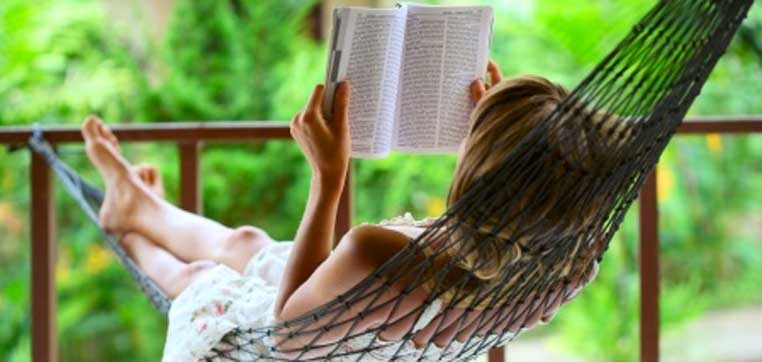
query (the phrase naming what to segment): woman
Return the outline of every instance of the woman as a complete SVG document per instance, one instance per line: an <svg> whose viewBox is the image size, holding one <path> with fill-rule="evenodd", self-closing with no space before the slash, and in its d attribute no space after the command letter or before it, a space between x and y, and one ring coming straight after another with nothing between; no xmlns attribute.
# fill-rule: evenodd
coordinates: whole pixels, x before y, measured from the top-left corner
<svg viewBox="0 0 762 362"><path fill-rule="evenodd" d="M332 252L331 247L338 204L348 167L350 143L347 115L351 87L344 81L338 88L334 101L334 118L326 120L322 115L323 86L317 86L304 109L291 122L291 134L304 153L312 169L310 192L304 215L293 242L275 242L261 229L251 226L232 228L184 211L164 201L156 169L146 166L132 167L120 154L117 139L101 121L93 117L86 120L82 129L88 155L105 180L106 192L99 223L108 231L121 235L125 248L143 270L174 300L169 316L169 328L163 361L184 361L204 358L226 333L237 327L258 327L297 317L334 299L361 281L421 233L427 224L403 218L383 225L362 225L349 230ZM562 87L538 77L524 77L504 82L497 66L492 61L487 69L493 85L489 91L482 80L474 81L471 90L473 99L478 104L471 118L471 130L461 146L448 204L455 202L479 176L496 166L499 155L492 151L498 144L505 151L516 145L531 126L546 116L567 94ZM361 331L391 320L380 336L380 343L398 342L413 325L416 333L409 352L433 339L437 346L446 346L451 340L462 341L475 332L483 336L486 331L460 324L443 329L442 323L436 323L442 333L433 334L434 321L445 317L439 311L440 303L420 315L399 318L423 303L429 292L422 287L400 297L403 281L396 281L383 298L403 298L399 308L393 311L385 307L364 317L354 331ZM564 300L558 300L522 324L526 328L550 318ZM577 290L594 276L597 265L588 274L573 281L567 288ZM346 331L338 328L322 335L320 342L337 341ZM507 259L500 255L488 256L495 271L505 265ZM511 125L521 125L511 133L498 131ZM452 313L445 319L451 323L455 320ZM487 281L491 277L482 273L479 277ZM311 352L311 356L320 356L320 350ZM389 356L375 355L380 361ZM569 294L568 290L552 292ZM469 270L468 261L462 267Z"/></svg>

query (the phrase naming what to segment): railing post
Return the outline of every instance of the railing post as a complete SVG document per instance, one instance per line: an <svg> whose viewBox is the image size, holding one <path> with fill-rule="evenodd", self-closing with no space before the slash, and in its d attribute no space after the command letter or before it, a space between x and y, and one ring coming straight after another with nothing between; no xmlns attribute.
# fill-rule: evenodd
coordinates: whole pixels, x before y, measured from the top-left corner
<svg viewBox="0 0 762 362"><path fill-rule="evenodd" d="M658 203L657 194L656 167L653 172L647 177L640 192L639 207L639 240L640 290L641 315L640 320L640 362L659 362L659 325L660 321L659 312L659 246L658 223Z"/></svg>
<svg viewBox="0 0 762 362"><path fill-rule="evenodd" d="M32 362L57 362L56 317L55 260L56 251L54 240L55 229L54 218L54 195L51 180L51 173L43 157L31 152L30 178L31 188L30 217L31 255L31 346Z"/></svg>
<svg viewBox="0 0 762 362"><path fill-rule="evenodd" d="M199 163L200 159L201 142L194 142L182 142L178 144L180 171L179 173L180 177L180 204L181 208L187 211L199 214L203 212L200 172L200 167Z"/></svg>
<svg viewBox="0 0 762 362"><path fill-rule="evenodd" d="M336 247L343 236L351 227L352 219L352 171L353 167L351 161L350 162L345 180L345 184L341 195L337 212L337 215L334 233L334 241L333 246Z"/></svg>
<svg viewBox="0 0 762 362"><path fill-rule="evenodd" d="M494 348L489 351L488 357L488 361L491 362L504 362L505 360L505 350L503 346L495 348Z"/></svg>

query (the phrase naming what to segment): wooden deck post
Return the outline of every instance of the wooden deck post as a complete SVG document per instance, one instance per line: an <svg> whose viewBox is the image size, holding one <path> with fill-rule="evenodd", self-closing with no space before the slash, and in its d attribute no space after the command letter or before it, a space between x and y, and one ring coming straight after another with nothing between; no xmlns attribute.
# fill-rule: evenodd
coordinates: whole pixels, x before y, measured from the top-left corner
<svg viewBox="0 0 762 362"><path fill-rule="evenodd" d="M493 348L493 349L489 351L488 357L488 361L491 362L505 362L505 349L502 345L501 347Z"/></svg>
<svg viewBox="0 0 762 362"><path fill-rule="evenodd" d="M640 290L640 362L659 362L659 325L660 321L659 312L659 264L658 205L657 193L656 168L646 179L641 190L639 202L639 240Z"/></svg>
<svg viewBox="0 0 762 362"><path fill-rule="evenodd" d="M44 158L32 152L30 170L31 195L30 210L31 284L31 348L32 362L57 362L56 313L55 264L56 256L54 209L54 195L51 180L51 174Z"/></svg>
<svg viewBox="0 0 762 362"><path fill-rule="evenodd" d="M188 142L182 142L178 143L180 175L180 207L184 210L198 214L202 214L203 210L200 171L200 160L201 142L190 141Z"/></svg>

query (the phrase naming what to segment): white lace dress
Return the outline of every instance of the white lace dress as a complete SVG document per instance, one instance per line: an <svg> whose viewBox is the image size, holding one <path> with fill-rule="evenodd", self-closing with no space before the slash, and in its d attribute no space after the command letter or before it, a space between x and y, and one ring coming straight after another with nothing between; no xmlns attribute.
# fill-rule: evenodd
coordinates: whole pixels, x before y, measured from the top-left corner
<svg viewBox="0 0 762 362"><path fill-rule="evenodd" d="M293 242L270 243L250 260L243 275L222 264L213 267L191 283L173 302L169 312L169 325L162 362L173 362L205 361L211 349L216 346L225 335L237 327L255 328L274 324L274 306L280 280ZM266 354L267 347L263 345L251 346L261 353Z"/></svg>

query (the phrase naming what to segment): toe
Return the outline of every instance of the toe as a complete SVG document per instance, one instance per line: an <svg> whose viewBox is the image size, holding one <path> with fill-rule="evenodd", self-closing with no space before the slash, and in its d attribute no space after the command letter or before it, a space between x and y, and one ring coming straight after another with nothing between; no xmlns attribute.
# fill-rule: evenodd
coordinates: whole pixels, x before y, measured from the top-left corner
<svg viewBox="0 0 762 362"><path fill-rule="evenodd" d="M89 147L92 151L93 155L98 159L110 158L109 146L102 139L96 138L92 140L92 141Z"/></svg>
<svg viewBox="0 0 762 362"><path fill-rule="evenodd" d="M97 124L97 128L98 136L102 138L107 139L107 135L105 133L106 126L101 122L103 121L98 121Z"/></svg>
<svg viewBox="0 0 762 362"><path fill-rule="evenodd" d="M99 132L101 136L102 137L109 142L113 146L117 148L119 147L118 140L114 134L111 130L111 129L101 122L99 124Z"/></svg>
<svg viewBox="0 0 762 362"><path fill-rule="evenodd" d="M135 172L136 172L141 180L145 183L150 184L149 166L145 164L142 163L134 167Z"/></svg>
<svg viewBox="0 0 762 362"><path fill-rule="evenodd" d="M145 168L141 165L139 165L135 167L135 171L143 182L147 182L147 176Z"/></svg>
<svg viewBox="0 0 762 362"><path fill-rule="evenodd" d="M83 124L82 129L82 134L86 141L92 141L99 137L98 125L99 121L97 117L91 115L86 118Z"/></svg>
<svg viewBox="0 0 762 362"><path fill-rule="evenodd" d="M111 170L127 173L130 171L130 165L121 156L118 151L113 148L108 141L98 138L92 144L92 149L95 157L101 166Z"/></svg>
<svg viewBox="0 0 762 362"><path fill-rule="evenodd" d="M155 184L157 182L158 176L158 171L156 167L148 165L146 169L147 178L151 184Z"/></svg>

